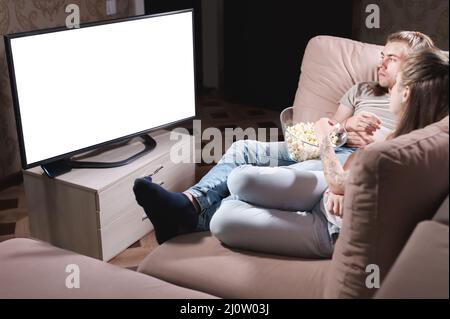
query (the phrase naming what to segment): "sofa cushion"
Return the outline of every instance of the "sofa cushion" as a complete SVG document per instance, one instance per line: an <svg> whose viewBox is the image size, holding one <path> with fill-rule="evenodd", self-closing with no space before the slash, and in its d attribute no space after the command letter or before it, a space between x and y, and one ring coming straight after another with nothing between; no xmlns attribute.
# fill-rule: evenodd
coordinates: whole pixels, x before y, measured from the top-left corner
<svg viewBox="0 0 450 319"><path fill-rule="evenodd" d="M447 196L443 203L441 205L437 212L433 218L433 220L437 221L437 222L445 224L448 226L449 224L449 196Z"/></svg>
<svg viewBox="0 0 450 319"><path fill-rule="evenodd" d="M236 250L225 247L214 237L208 232L202 232L177 237L166 242L155 250L140 264L138 271L184 287L205 292L224 298L321 298L323 294L326 275L330 260L312 261Z"/></svg>
<svg viewBox="0 0 450 319"><path fill-rule="evenodd" d="M383 47L379 46L331 36L317 36L310 40L305 51L301 67L301 73L294 103L294 121L314 121L324 116L329 117L336 111L340 100L347 90L357 83L377 80L377 67Z"/></svg>
<svg viewBox="0 0 450 319"><path fill-rule="evenodd" d="M448 196L449 144L448 125L448 116L441 121L425 128L383 143L374 144L359 153L354 160L345 194L343 227L335 248L325 293L325 297L340 298L371 297L375 291L366 287L365 280L369 273L365 272L367 266L375 263L379 268L382 281L417 224L421 221L432 218L444 199Z"/></svg>
<svg viewBox="0 0 450 319"><path fill-rule="evenodd" d="M432 221L426 221L419 224L389 272L381 287L374 297L379 298L411 298L449 299L449 230L448 226Z"/></svg>
<svg viewBox="0 0 450 319"><path fill-rule="evenodd" d="M11 239L0 244L0 299L19 298L47 299L62 298L154 298L215 298L203 293L179 287L149 276L114 266L98 260L54 247L46 243L29 239ZM70 289L66 287L66 279L71 273L66 273L66 267L73 264L79 266L80 287Z"/></svg>

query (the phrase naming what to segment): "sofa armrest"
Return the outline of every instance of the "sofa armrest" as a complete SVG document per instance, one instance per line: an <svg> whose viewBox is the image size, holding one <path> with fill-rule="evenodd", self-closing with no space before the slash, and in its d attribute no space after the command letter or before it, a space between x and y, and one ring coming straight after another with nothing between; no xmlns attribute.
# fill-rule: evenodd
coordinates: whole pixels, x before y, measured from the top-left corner
<svg viewBox="0 0 450 319"><path fill-rule="evenodd" d="M376 294L375 298L379 299L390 298L416 298L449 299L449 229L447 225L432 221L426 221L418 224L413 233Z"/></svg>
<svg viewBox="0 0 450 319"><path fill-rule="evenodd" d="M27 239L17 238L0 243L0 299L23 298L41 299L48 298L78 298L109 298L153 298L162 299L209 298L213 296L177 286L143 274L111 265L104 262L55 247L43 242ZM67 278L75 272L66 272L67 265L77 265L79 270L79 288L67 288L66 283Z"/></svg>

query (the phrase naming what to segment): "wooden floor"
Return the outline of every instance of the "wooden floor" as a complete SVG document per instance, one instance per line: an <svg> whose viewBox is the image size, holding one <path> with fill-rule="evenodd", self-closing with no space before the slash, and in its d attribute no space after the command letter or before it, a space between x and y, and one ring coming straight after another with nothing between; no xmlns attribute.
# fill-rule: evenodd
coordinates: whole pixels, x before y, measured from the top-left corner
<svg viewBox="0 0 450 319"><path fill-rule="evenodd" d="M207 97L199 100L199 116L202 121L201 125L203 130L209 127L218 127L222 132L227 128L234 128L239 127L245 130L247 128L252 127L256 129L261 128L278 128L277 138L282 141L282 135L279 122L279 112L263 109L224 102L219 99L212 97ZM0 242L17 237L31 237L28 220L25 194L22 185L12 187L0 192ZM141 261L154 249L158 246L152 231L109 262L113 264L130 269L135 270ZM196 173L197 181L213 166L200 163L197 164ZM187 125L186 128L191 129L192 126Z"/></svg>

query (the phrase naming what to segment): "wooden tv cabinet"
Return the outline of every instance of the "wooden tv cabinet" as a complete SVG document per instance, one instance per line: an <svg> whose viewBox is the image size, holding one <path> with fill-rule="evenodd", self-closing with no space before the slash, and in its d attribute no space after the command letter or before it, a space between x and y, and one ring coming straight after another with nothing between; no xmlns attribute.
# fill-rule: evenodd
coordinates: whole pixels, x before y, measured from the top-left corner
<svg viewBox="0 0 450 319"><path fill-rule="evenodd" d="M142 208L137 204L132 188L136 178L152 174L154 181L173 191L183 191L195 183L195 164L188 154L183 154L187 159L176 165L169 156L172 145L183 143L192 152L194 143L192 135L181 140L170 141L169 132L159 131L151 135L157 142L156 148L148 154L125 166L107 169L75 169L53 179L48 178L40 167L24 170L24 185L29 215L31 235L56 246L106 261L111 259L137 241L153 229ZM87 158L83 158L84 161L117 161L128 157L143 149L143 144L137 138L127 144Z"/></svg>

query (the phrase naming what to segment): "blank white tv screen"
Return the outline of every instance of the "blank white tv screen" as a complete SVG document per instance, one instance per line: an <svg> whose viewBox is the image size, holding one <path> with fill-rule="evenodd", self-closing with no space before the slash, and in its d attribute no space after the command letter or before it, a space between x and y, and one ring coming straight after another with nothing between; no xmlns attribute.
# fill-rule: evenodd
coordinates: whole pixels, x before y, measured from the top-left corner
<svg viewBox="0 0 450 319"><path fill-rule="evenodd" d="M69 153L152 129L195 116L195 89L192 11L188 11L69 30L19 37L10 39L23 139L24 152L27 166Z"/></svg>

